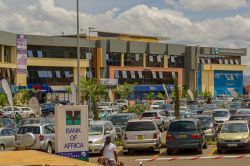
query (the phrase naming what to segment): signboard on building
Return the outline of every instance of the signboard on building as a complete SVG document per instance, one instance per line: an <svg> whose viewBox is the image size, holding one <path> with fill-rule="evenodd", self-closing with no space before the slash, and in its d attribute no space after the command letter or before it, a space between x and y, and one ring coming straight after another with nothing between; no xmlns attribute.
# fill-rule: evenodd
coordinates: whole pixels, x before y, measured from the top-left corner
<svg viewBox="0 0 250 166"><path fill-rule="evenodd" d="M18 74L27 74L27 41L26 36L22 34L18 34L16 38L16 53L17 57L16 64L17 65L16 72Z"/></svg>
<svg viewBox="0 0 250 166"><path fill-rule="evenodd" d="M100 79L100 84L103 85L108 85L112 86L113 84L113 86L118 85L118 79Z"/></svg>
<svg viewBox="0 0 250 166"><path fill-rule="evenodd" d="M220 54L218 53L223 54L235 54L238 55L236 54L246 55L246 49L244 48L240 49L236 49L222 48L215 48L214 50L215 54Z"/></svg>
<svg viewBox="0 0 250 166"><path fill-rule="evenodd" d="M71 158L74 158L82 160L88 161L89 154L88 149L89 151L88 142L88 106L86 105L79 105L71 106L73 105L68 105L66 106L56 106L55 118L56 120L56 154L59 155Z"/></svg>

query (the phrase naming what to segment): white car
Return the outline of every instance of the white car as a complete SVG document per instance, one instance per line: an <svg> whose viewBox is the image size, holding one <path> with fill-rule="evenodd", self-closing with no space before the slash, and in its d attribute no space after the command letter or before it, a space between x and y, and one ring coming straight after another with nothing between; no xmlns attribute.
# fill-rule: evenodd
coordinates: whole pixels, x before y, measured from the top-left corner
<svg viewBox="0 0 250 166"><path fill-rule="evenodd" d="M158 130L157 125L153 120L147 119L136 119L132 120L129 120L126 126L123 137L123 154L127 154L131 151L129 150L146 149L153 149L155 153L160 153L161 143L161 132Z"/></svg>
<svg viewBox="0 0 250 166"><path fill-rule="evenodd" d="M110 136L113 143L116 139L116 131L113 125L110 121L91 121L89 127L89 152L92 154L97 153L97 154L101 153L102 147L105 141L107 136Z"/></svg>
<svg viewBox="0 0 250 166"><path fill-rule="evenodd" d="M107 111L111 113L115 113L119 112L120 108L119 110L119 105L115 104L117 103L105 102L100 102L98 105L98 109L100 112Z"/></svg>
<svg viewBox="0 0 250 166"><path fill-rule="evenodd" d="M22 118L34 118L36 117L35 114L31 108L27 107L20 107L14 106L14 110L16 114L17 112L21 117ZM4 114L3 112L3 117L6 117L13 118L14 113L11 107L9 106L3 108Z"/></svg>
<svg viewBox="0 0 250 166"><path fill-rule="evenodd" d="M122 99L118 99L114 101L116 102L114 103L117 103L122 109L126 109L127 108L129 104L128 100Z"/></svg>
<svg viewBox="0 0 250 166"><path fill-rule="evenodd" d="M229 120L230 118L230 112L226 109L216 109L212 111L212 113L217 125L217 128L220 129L224 123L224 122Z"/></svg>
<svg viewBox="0 0 250 166"><path fill-rule="evenodd" d="M153 105L150 105L150 109L159 109L160 105L165 104L165 101L156 101L151 104Z"/></svg>

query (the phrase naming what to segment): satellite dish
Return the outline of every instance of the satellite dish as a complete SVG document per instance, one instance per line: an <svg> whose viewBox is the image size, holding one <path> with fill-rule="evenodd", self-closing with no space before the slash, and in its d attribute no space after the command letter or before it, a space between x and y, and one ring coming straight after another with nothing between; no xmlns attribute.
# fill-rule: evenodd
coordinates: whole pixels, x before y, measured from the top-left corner
<svg viewBox="0 0 250 166"><path fill-rule="evenodd" d="M40 117L41 115L40 105L38 99L36 97L32 97L29 101L28 106L32 109L36 116L36 117Z"/></svg>

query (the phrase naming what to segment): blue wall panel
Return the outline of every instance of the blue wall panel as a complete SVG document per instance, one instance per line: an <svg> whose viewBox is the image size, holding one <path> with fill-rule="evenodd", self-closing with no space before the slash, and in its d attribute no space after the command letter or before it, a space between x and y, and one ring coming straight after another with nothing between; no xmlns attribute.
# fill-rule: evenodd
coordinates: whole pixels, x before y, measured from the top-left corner
<svg viewBox="0 0 250 166"><path fill-rule="evenodd" d="M201 64L198 64L198 69L196 74L196 78L197 84L196 82L197 87L197 91L200 92L202 92L202 77Z"/></svg>
<svg viewBox="0 0 250 166"><path fill-rule="evenodd" d="M216 96L222 94L230 94L230 92L228 90L229 88L233 89L237 92L243 94L243 72L241 71L221 71L215 70L214 73L214 95Z"/></svg>

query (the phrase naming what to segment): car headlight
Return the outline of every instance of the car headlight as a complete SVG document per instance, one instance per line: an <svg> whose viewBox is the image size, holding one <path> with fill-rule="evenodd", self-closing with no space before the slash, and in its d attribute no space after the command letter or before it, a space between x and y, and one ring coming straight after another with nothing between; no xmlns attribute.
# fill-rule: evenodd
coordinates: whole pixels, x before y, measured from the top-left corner
<svg viewBox="0 0 250 166"><path fill-rule="evenodd" d="M248 139L246 138L241 138L241 140L240 141L244 143L247 143L248 141Z"/></svg>
<svg viewBox="0 0 250 166"><path fill-rule="evenodd" d="M217 142L220 143L224 142L224 139L222 138L217 138Z"/></svg>

